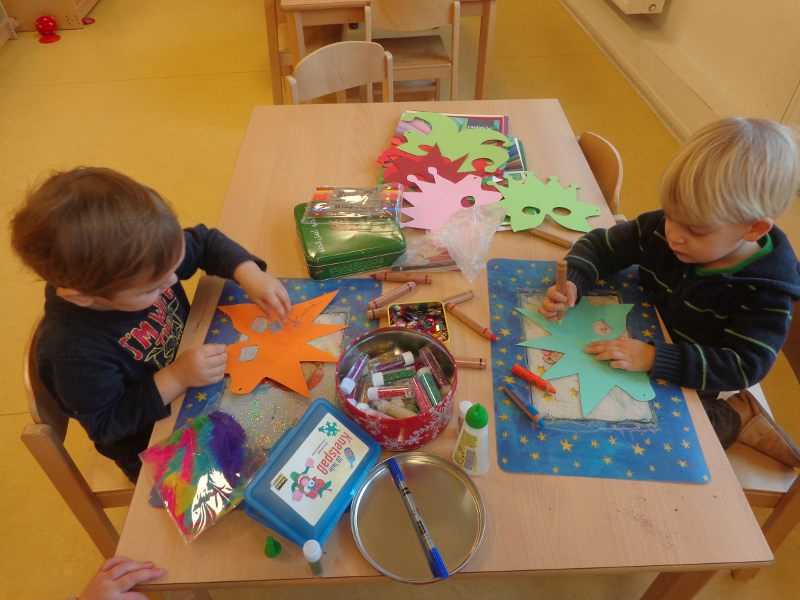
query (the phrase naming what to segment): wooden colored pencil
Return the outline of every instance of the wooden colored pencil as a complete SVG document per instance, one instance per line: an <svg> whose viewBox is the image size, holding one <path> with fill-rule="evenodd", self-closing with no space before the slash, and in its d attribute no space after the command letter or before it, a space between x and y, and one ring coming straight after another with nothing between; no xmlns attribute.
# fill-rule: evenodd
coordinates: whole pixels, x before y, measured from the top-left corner
<svg viewBox="0 0 800 600"><path fill-rule="evenodd" d="M518 391L512 384L506 384L505 386L501 386L501 389L507 397L515 403L532 422L535 427L537 425L545 429L545 424L541 415L532 405L526 405Z"/></svg>
<svg viewBox="0 0 800 600"><path fill-rule="evenodd" d="M462 368L477 369L485 369L487 365L486 359L479 357L455 357L455 361L457 366Z"/></svg>
<svg viewBox="0 0 800 600"><path fill-rule="evenodd" d="M442 299L441 301L443 305L452 304L456 304L472 299L474 296L474 291L470 289L455 295Z"/></svg>
<svg viewBox="0 0 800 600"><path fill-rule="evenodd" d="M556 286L558 291L566 297L567 293L567 263L565 259L558 262L556 272ZM564 317L565 309L558 310L557 319L557 323L560 324Z"/></svg>
<svg viewBox="0 0 800 600"><path fill-rule="evenodd" d="M432 277L428 274L420 274L386 271L371 274L368 276L379 281L400 282L407 282L412 281L418 284L432 284Z"/></svg>
<svg viewBox="0 0 800 600"><path fill-rule="evenodd" d="M376 309L367 309L366 314L368 320L378 320L384 318L388 318L385 308L380 308Z"/></svg>
<svg viewBox="0 0 800 600"><path fill-rule="evenodd" d="M417 284L412 281L403 284L368 302L367 304L368 308L373 309L381 308L386 306L394 300L413 291Z"/></svg>
<svg viewBox="0 0 800 600"><path fill-rule="evenodd" d="M570 249L573 243L570 239L555 233L547 232L537 228L529 230L531 234L535 236L560 246Z"/></svg>
<svg viewBox="0 0 800 600"><path fill-rule="evenodd" d="M453 302L446 304L446 308L449 313L456 317L473 330L483 337L492 341L496 341L497 338L490 329L469 315L460 310Z"/></svg>

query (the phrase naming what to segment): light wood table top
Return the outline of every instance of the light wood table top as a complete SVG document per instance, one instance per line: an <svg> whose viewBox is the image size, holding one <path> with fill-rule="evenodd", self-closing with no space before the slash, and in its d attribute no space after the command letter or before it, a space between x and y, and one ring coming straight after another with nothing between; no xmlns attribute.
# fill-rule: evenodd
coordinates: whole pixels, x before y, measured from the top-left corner
<svg viewBox="0 0 800 600"><path fill-rule="evenodd" d="M369 0L268 0L265 4L267 11L271 10L270 2L279 2L281 10L285 12L288 20L294 60L296 62L306 54L302 30L306 26L357 23L364 22L364 7L369 4ZM476 75L475 99L484 99L487 92L487 77L496 16L496 0L461 0L461 17L480 16L480 30L478 44ZM273 92L273 103L282 104L283 98L280 63L276 41L274 45L270 44L270 64ZM277 40L277 23L267 15L267 35Z"/></svg>
<svg viewBox="0 0 800 600"><path fill-rule="evenodd" d="M464 572L478 574L661 571L646 598L689 598L719 569L770 565L772 555L725 456L694 392L685 394L712 478L704 485L506 473L499 468L492 442L490 472L476 481L487 507L487 528L484 542ZM218 228L267 261L271 272L286 277L307 277L292 218L292 206L307 200L316 184L363 186L375 184L378 173L375 159L389 142L403 110L413 109L460 113L510 115L510 132L524 141L529 169L541 176L557 176L561 182L580 184L579 198L604 208L594 223L599 226L613 223L557 99L421 103L261 106L254 108L219 220ZM166 513L147 504L151 486L144 476L138 485L119 544L118 554L153 561L169 573L162 583L168 587L215 587L278 582L309 582L311 575L299 549L287 542L278 559L268 559L262 554L268 530L237 510L187 546ZM360 556L350 532L348 518L343 518L326 545L324 577L351 580L382 577ZM495 237L490 256L554 261L563 257L564 249L524 233L500 232ZM202 344L223 282L207 276L200 282L180 348ZM458 272L436 274L424 297L444 296L472 286L476 293L469 312L488 322L487 280L485 270L471 286ZM491 371L460 370L456 399L481 400L492 414ZM489 343L454 319L450 346L455 355L491 357ZM456 437L455 420L425 451L449 457ZM174 416L156 424L153 440L164 439L173 428ZM490 432L494 438L494 419L490 418Z"/></svg>

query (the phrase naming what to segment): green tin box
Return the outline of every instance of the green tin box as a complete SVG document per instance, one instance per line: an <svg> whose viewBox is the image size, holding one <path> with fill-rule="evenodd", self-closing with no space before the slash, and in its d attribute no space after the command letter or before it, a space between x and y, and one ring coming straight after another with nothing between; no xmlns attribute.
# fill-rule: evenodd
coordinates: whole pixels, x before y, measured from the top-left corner
<svg viewBox="0 0 800 600"><path fill-rule="evenodd" d="M389 266L406 251L406 241L401 228L395 221L383 220L379 226L370 226L363 222L356 229L346 228L340 224L317 220L307 224L302 223L306 204L302 203L294 207L294 219L310 277L316 281L370 271Z"/></svg>

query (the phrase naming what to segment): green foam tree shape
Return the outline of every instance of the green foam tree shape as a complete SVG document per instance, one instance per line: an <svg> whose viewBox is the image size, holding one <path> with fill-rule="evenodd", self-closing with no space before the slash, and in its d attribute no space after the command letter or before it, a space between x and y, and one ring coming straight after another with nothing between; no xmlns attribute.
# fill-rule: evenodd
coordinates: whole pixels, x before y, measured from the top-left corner
<svg viewBox="0 0 800 600"><path fill-rule="evenodd" d="M541 314L522 308L516 308L522 315L544 328L551 335L524 341L518 345L563 353L562 357L541 376L548 381L574 374L578 374L581 407L584 417L588 416L591 412L614 387L619 387L637 401L648 401L654 398L655 394L647 374L642 372L631 372L610 367L607 361L598 361L584 350L587 344L594 341L612 339L626 332L626 318L633 304L613 304L596 306L584 301L566 312L561 323L547 321ZM593 324L601 320L611 329L607 334L597 334Z"/></svg>
<svg viewBox="0 0 800 600"><path fill-rule="evenodd" d="M466 157L457 172L474 172L473 161L481 158L487 160L486 172L501 168L509 160L509 153L506 148L513 144L503 133L485 128L466 128L460 129L456 121L444 114L427 112L405 112L401 118L404 122L419 119L425 121L432 128L428 134L412 129L405 133L406 141L398 146L399 149L416 156L425 156L431 151L421 146L433 147L437 144L442 155L452 161Z"/></svg>
<svg viewBox="0 0 800 600"><path fill-rule="evenodd" d="M547 216L565 228L586 233L592 229L586 218L600 215L600 209L593 205L579 201L577 197L578 186L573 184L566 188L561 187L557 177L550 177L547 183L543 183L533 173L525 171L524 177L510 176L506 179L507 185L491 184L504 195L500 203L506 209L513 232L539 227Z"/></svg>

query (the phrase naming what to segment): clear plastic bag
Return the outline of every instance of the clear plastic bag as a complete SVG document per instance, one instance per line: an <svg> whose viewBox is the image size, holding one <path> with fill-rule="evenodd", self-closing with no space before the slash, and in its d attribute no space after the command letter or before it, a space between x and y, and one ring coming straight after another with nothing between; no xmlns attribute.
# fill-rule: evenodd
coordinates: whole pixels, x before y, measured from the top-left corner
<svg viewBox="0 0 800 600"><path fill-rule="evenodd" d="M391 265L391 270L395 271L416 270L436 271L459 270L445 246L437 242L428 234L423 236L406 236L406 251Z"/></svg>
<svg viewBox="0 0 800 600"><path fill-rule="evenodd" d="M391 219L397 221L399 217L403 193L403 186L396 183L391 183L370 187L358 187L348 188L328 186L317 186L311 199L307 204L302 222L309 224L321 219L338 221Z"/></svg>
<svg viewBox="0 0 800 600"><path fill-rule="evenodd" d="M208 410L171 434L164 440L155 444L140 454L144 471L152 478L157 492L187 544L215 524L243 500L245 486L264 462L266 456L249 448L247 432L233 416L218 409L218 402L212 402Z"/></svg>
<svg viewBox="0 0 800 600"><path fill-rule="evenodd" d="M494 203L461 210L455 212L441 229L431 233L428 237L445 247L468 281L472 282L486 265L486 257L495 233L506 215L505 209L498 203Z"/></svg>

